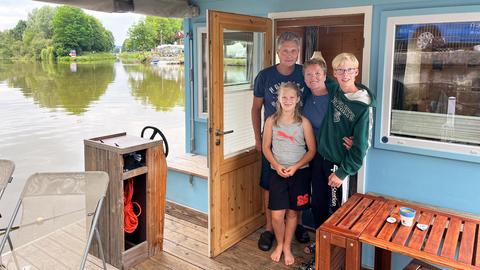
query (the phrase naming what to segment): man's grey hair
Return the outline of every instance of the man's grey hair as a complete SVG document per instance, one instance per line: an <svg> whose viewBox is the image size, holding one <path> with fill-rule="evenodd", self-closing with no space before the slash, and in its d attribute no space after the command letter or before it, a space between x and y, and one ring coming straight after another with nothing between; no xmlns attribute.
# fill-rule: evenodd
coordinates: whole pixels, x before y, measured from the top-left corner
<svg viewBox="0 0 480 270"><path fill-rule="evenodd" d="M283 32L277 37L276 42L276 48L278 49L284 42L289 41L295 42L298 47L300 47L300 38L296 33L290 32Z"/></svg>

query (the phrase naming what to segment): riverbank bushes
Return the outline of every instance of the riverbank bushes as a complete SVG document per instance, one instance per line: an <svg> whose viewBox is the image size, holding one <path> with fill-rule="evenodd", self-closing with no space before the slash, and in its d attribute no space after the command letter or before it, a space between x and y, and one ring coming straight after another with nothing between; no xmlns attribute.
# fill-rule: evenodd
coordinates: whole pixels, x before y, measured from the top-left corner
<svg viewBox="0 0 480 270"><path fill-rule="evenodd" d="M116 60L116 56L112 53L105 52L101 52L99 53L85 53L81 55L76 57L72 57L68 56L58 57L57 60L60 63L81 62L87 62L108 61L112 61Z"/></svg>

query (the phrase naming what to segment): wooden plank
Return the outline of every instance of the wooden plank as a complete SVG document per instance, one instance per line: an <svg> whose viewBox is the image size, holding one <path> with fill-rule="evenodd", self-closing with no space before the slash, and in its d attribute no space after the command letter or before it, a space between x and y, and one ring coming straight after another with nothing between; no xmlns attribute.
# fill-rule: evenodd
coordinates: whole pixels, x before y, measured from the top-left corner
<svg viewBox="0 0 480 270"><path fill-rule="evenodd" d="M414 232L408 244L408 247L415 249L420 251L423 245L426 236L428 232L429 228L427 230L423 231L417 228L415 228ZM418 223L421 224L425 224L429 226L430 226L432 218L433 218L433 214L429 212L422 212L420 218L418 219Z"/></svg>
<svg viewBox="0 0 480 270"><path fill-rule="evenodd" d="M368 198L362 198L360 202L351 210L347 217L345 217L337 226L340 228L349 230L353 225L362 215L365 210L369 207L372 202L372 200Z"/></svg>
<svg viewBox="0 0 480 270"><path fill-rule="evenodd" d="M184 247L188 248L189 249L193 251L191 252L196 252L201 255L208 256L208 244L198 241L195 239L188 236L175 231L172 231L166 228L164 232L165 234L165 238L175 243L178 243Z"/></svg>
<svg viewBox="0 0 480 270"><path fill-rule="evenodd" d="M350 211L350 210L354 208L361 199L361 198L363 198L358 195L354 194L351 198L344 203L341 207L332 214L322 226L336 226L336 224L344 218Z"/></svg>
<svg viewBox="0 0 480 270"><path fill-rule="evenodd" d="M330 270L331 268L331 245L330 243L331 235L329 232L318 229L316 235L317 235L316 240L316 250L315 257L318 258L314 261L316 262L315 269ZM320 250L322 251L320 255Z"/></svg>
<svg viewBox="0 0 480 270"><path fill-rule="evenodd" d="M122 176L122 180L126 180L130 178L131 178L144 174L148 172L148 168L145 166L137 168L136 168L123 173Z"/></svg>
<svg viewBox="0 0 480 270"><path fill-rule="evenodd" d="M155 263L168 267L168 268L173 270L177 269L188 270L200 270L201 268L195 266L176 257L164 252L162 252L151 258Z"/></svg>
<svg viewBox="0 0 480 270"><path fill-rule="evenodd" d="M470 222L465 222L463 229L462 235L459 252L458 259L459 262L462 262L468 264L473 264L473 261L472 261L474 253L475 234L477 229L477 224Z"/></svg>
<svg viewBox="0 0 480 270"><path fill-rule="evenodd" d="M365 229L362 234L363 235L373 236L373 237L377 235L378 232L383 225L386 219L390 214L390 213L394 207L394 205L390 203L385 203L377 213L372 220Z"/></svg>
<svg viewBox="0 0 480 270"><path fill-rule="evenodd" d="M362 236L361 239L362 243L370 244L383 249L402 254L409 257L420 259L420 260L446 267L449 269L476 270L480 268L469 265L464 264L448 258L435 255L425 252L419 252L410 248L398 245L385 240L380 239L367 236Z"/></svg>
<svg viewBox="0 0 480 270"><path fill-rule="evenodd" d="M434 254L436 255L438 251L440 243L441 242L448 218L445 216L437 215L435 218L433 225L432 223L432 228L429 234L428 233L428 238L425 246L424 251L428 253Z"/></svg>
<svg viewBox="0 0 480 270"><path fill-rule="evenodd" d="M196 230L207 234L208 232L208 228L197 224L194 221L190 220L184 220L180 218L166 214L165 217L166 220L170 220L171 222L178 223L182 225Z"/></svg>
<svg viewBox="0 0 480 270"><path fill-rule="evenodd" d="M400 226L391 242L401 245L405 245L407 240L410 235L411 232L416 228L415 225L420 216L421 212L417 212L415 217L414 218L414 222L413 220L412 226Z"/></svg>
<svg viewBox="0 0 480 270"><path fill-rule="evenodd" d="M165 230L167 230L179 233L189 237L195 239L195 240L205 244L208 244L208 233L205 229L201 231L196 229L171 220L172 219L166 219L165 222ZM165 238L167 238L166 235Z"/></svg>
<svg viewBox="0 0 480 270"><path fill-rule="evenodd" d="M179 244L166 239L164 242L164 251L176 257L202 269L221 270L228 270L233 268L228 266L214 260L206 256L200 254L189 249Z"/></svg>
<svg viewBox="0 0 480 270"><path fill-rule="evenodd" d="M357 240L347 239L346 253L346 257L345 270L360 270L361 260L361 245L359 241Z"/></svg>
<svg viewBox="0 0 480 270"><path fill-rule="evenodd" d="M166 159L164 154L163 143L154 147L147 149L146 154L146 164L148 168L147 181L147 188L146 192L147 200L147 229L148 255L153 256L161 251L163 246L164 228L164 220L166 197L166 188L167 170Z"/></svg>
<svg viewBox="0 0 480 270"><path fill-rule="evenodd" d="M209 171L207 164L207 157L202 155L183 154L183 155L169 157L167 161L168 169L171 170L190 175L197 176L206 180L208 179Z"/></svg>
<svg viewBox="0 0 480 270"><path fill-rule="evenodd" d="M374 270L375 269L377 269L386 270L391 268L391 251L387 250L377 247L375 247Z"/></svg>
<svg viewBox="0 0 480 270"><path fill-rule="evenodd" d="M400 222L390 223L386 222L385 219L383 221L385 225L383 227L379 233L377 237L377 238L382 239L388 241L392 238L392 236L396 229L400 226ZM397 220L398 221L399 220L398 215L399 217L399 206L396 206L390 215L391 216L395 217Z"/></svg>
<svg viewBox="0 0 480 270"><path fill-rule="evenodd" d="M477 232L476 247L475 264L475 266L480 266L480 228L478 228L478 223L477 226Z"/></svg>
<svg viewBox="0 0 480 270"><path fill-rule="evenodd" d="M441 252L441 256L449 258L453 260L455 257L455 252L457 248L460 231L461 220L457 218L454 217L450 219L450 220L445 238L443 243L443 247Z"/></svg>
<svg viewBox="0 0 480 270"><path fill-rule="evenodd" d="M378 212L384 204L385 202L377 200L375 200L371 206L364 212L360 220L359 219L351 229L351 231L355 233L356 234L361 233L366 227Z"/></svg>
<svg viewBox="0 0 480 270"><path fill-rule="evenodd" d="M206 228L208 227L208 214L186 207L180 205L173 202L167 201L166 206L165 212L167 218L171 217L176 219L178 221L185 221L185 223L192 225L197 225Z"/></svg>
<svg viewBox="0 0 480 270"><path fill-rule="evenodd" d="M128 269L132 266L137 264L145 260L149 257L148 254L148 243L146 242L142 242L122 252L122 269Z"/></svg>

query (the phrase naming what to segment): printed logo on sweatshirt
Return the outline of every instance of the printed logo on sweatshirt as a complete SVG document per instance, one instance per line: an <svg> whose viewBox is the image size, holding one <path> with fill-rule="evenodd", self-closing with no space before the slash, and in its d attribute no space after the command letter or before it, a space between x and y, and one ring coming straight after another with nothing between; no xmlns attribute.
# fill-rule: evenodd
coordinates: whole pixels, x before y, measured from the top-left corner
<svg viewBox="0 0 480 270"><path fill-rule="evenodd" d="M334 96L332 100L332 106L333 104L335 110L334 113L334 122L339 122L340 120L340 115L344 115L349 121L353 122L355 118L355 115L349 107L335 96Z"/></svg>

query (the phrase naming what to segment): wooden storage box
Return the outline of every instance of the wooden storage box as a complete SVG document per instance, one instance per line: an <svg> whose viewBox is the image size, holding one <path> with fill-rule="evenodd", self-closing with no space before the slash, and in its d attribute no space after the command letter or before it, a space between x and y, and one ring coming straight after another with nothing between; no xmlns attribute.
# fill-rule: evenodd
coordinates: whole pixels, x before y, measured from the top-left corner
<svg viewBox="0 0 480 270"><path fill-rule="evenodd" d="M121 133L84 140L85 160L85 171L104 171L109 174L110 180L106 198L98 224L106 260L110 264L120 269L126 269L161 251L163 246L163 236L167 167L163 147L163 142L159 140L150 140L134 136L130 136L125 133ZM138 226L134 233L128 234L124 232L124 186L129 178L133 180L134 191L132 201L139 203L142 208L142 213L139 217ZM125 162L126 158L132 153L136 153L142 155L142 161L133 167ZM99 258L97 246L93 246L90 252Z"/></svg>

